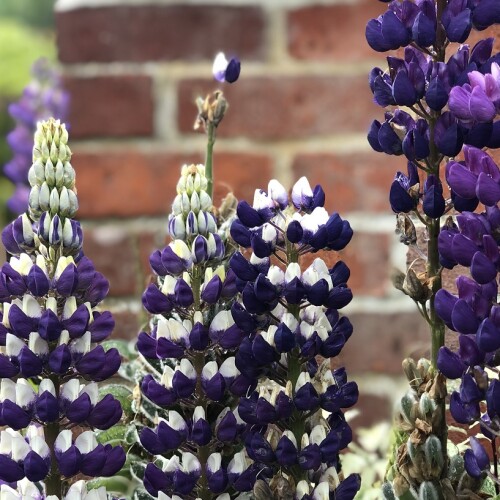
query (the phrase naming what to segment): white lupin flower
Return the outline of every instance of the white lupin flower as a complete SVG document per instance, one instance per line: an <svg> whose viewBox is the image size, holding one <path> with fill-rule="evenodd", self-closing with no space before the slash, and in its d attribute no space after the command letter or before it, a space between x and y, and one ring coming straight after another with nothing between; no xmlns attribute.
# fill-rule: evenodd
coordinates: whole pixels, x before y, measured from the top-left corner
<svg viewBox="0 0 500 500"><path fill-rule="evenodd" d="M183 470L187 473L192 473L201 470L201 465L199 461L195 455L189 452L182 452L182 464Z"/></svg>
<svg viewBox="0 0 500 500"><path fill-rule="evenodd" d="M218 372L218 366L216 361L210 361L204 365L202 372L202 378L209 380Z"/></svg>
<svg viewBox="0 0 500 500"><path fill-rule="evenodd" d="M294 445L297 449L297 443L294 433L287 429L284 432L283 430L282 436L286 436Z"/></svg>
<svg viewBox="0 0 500 500"><path fill-rule="evenodd" d="M22 305L22 309L24 313L28 316L32 318L39 318L42 314L42 310L39 304L36 299L32 295L27 294L23 296Z"/></svg>
<svg viewBox="0 0 500 500"><path fill-rule="evenodd" d="M23 276L27 276L30 270L33 265L33 262L28 254L23 253L18 257L12 256L9 262L12 268L16 271Z"/></svg>
<svg viewBox="0 0 500 500"><path fill-rule="evenodd" d="M293 185L291 194L292 200L295 206L302 206L304 197L312 198L313 194L311 187L307 178L303 176Z"/></svg>
<svg viewBox="0 0 500 500"><path fill-rule="evenodd" d="M269 268L267 275L267 277L272 284L275 285L282 285L285 280L285 274L279 266L273 265Z"/></svg>
<svg viewBox="0 0 500 500"><path fill-rule="evenodd" d="M31 332L29 336L28 343L28 348L34 353L38 355L47 355L49 352L49 347L47 342L36 332Z"/></svg>
<svg viewBox="0 0 500 500"><path fill-rule="evenodd" d="M227 469L228 473L235 474L240 474L246 470L248 466L247 458L244 451L239 451L241 452L236 453L229 463Z"/></svg>
<svg viewBox="0 0 500 500"><path fill-rule="evenodd" d="M310 376L308 372L301 372L298 378L295 386L295 390L296 392L303 386L307 383L309 383L311 380Z"/></svg>
<svg viewBox="0 0 500 500"><path fill-rule="evenodd" d="M84 353L82 354L88 353L91 349L91 333L88 331L81 337L73 340L70 345L70 350L75 353Z"/></svg>
<svg viewBox="0 0 500 500"><path fill-rule="evenodd" d="M195 369L191 362L186 358L182 358L180 362L176 367L175 370L179 370L188 378L192 380L196 379L197 374Z"/></svg>
<svg viewBox="0 0 500 500"><path fill-rule="evenodd" d="M226 358L221 365L219 369L219 371L224 378L232 378L237 377L240 373L235 364L235 358L236 357L233 356Z"/></svg>
<svg viewBox="0 0 500 500"><path fill-rule="evenodd" d="M16 398L15 403L19 406L23 408L27 407L35 400L36 396L34 391L27 381L26 379L19 378L15 384L15 390Z"/></svg>
<svg viewBox="0 0 500 500"><path fill-rule="evenodd" d="M6 352L8 356L12 356L17 357L22 349L26 346L25 342L14 335L10 333L6 333Z"/></svg>
<svg viewBox="0 0 500 500"><path fill-rule="evenodd" d="M94 450L98 445L95 433L92 431L85 431L77 437L75 441L75 445L82 454L87 454Z"/></svg>
<svg viewBox="0 0 500 500"><path fill-rule="evenodd" d="M57 301L55 297L48 297L45 302L45 308L46 310L50 310L56 314L58 310Z"/></svg>
<svg viewBox="0 0 500 500"><path fill-rule="evenodd" d="M213 453L208 457L207 462L207 469L209 470L213 473L221 469L222 457L220 453Z"/></svg>
<svg viewBox="0 0 500 500"><path fill-rule="evenodd" d="M43 379L40 383L39 388L39 392L37 393L41 394L46 391L47 391L54 396L56 396L56 393L54 383L49 379Z"/></svg>
<svg viewBox="0 0 500 500"><path fill-rule="evenodd" d="M301 498L306 495L310 495L310 487L308 482L304 480L302 480L297 483L296 490L296 498Z"/></svg>
<svg viewBox="0 0 500 500"><path fill-rule="evenodd" d="M312 496L313 500L329 500L330 498L330 488L328 483L326 482L321 482L315 488Z"/></svg>
<svg viewBox="0 0 500 500"><path fill-rule="evenodd" d="M174 295L175 287L177 280L174 276L168 275L164 277L164 280L161 288L161 292L166 295Z"/></svg>
<svg viewBox="0 0 500 500"><path fill-rule="evenodd" d="M30 439L30 446L33 451L42 457L46 457L50 456L50 449L45 441L42 437L39 436L35 436Z"/></svg>
<svg viewBox="0 0 500 500"><path fill-rule="evenodd" d="M193 413L193 423L195 423L199 420L201 419L205 420L206 418L206 416L204 408L201 406L196 406Z"/></svg>
<svg viewBox="0 0 500 500"><path fill-rule="evenodd" d="M299 264L297 263L293 263L293 262L288 264L285 274L285 281L286 283L290 283L294 278L298 278L300 279L302 272L301 274L301 269Z"/></svg>
<svg viewBox="0 0 500 500"><path fill-rule="evenodd" d="M225 82L225 73L229 62L226 58L224 52L219 52L216 56L213 63L212 72L215 79L220 82Z"/></svg>
<svg viewBox="0 0 500 500"><path fill-rule="evenodd" d="M288 196L287 191L282 184L275 179L272 179L268 184L268 194L271 199L276 202L282 207L286 206L288 203Z"/></svg>
<svg viewBox="0 0 500 500"><path fill-rule="evenodd" d="M269 243L274 242L276 242L277 236L277 232L275 228L270 224L269 223L265 223L262 227L262 236L261 236L264 241Z"/></svg>
<svg viewBox="0 0 500 500"><path fill-rule="evenodd" d="M71 296L66 299L66 300L64 305L62 318L67 319L71 317L73 313L77 310L78 305L77 307L76 297L72 296Z"/></svg>
<svg viewBox="0 0 500 500"><path fill-rule="evenodd" d="M314 444L320 445L322 441L326 438L326 432L324 426L320 424L319 424L315 426L314 427L310 433L310 441L313 445Z"/></svg>
<svg viewBox="0 0 500 500"><path fill-rule="evenodd" d="M234 325L234 320L232 316L230 311L223 310L218 313L217 314L212 321L210 326L210 330L217 331L224 331Z"/></svg>
<svg viewBox="0 0 500 500"><path fill-rule="evenodd" d="M277 330L277 326L275 325L270 325L267 331L263 331L262 330L261 335L266 341L269 345L274 347L275 345L274 337Z"/></svg>
<svg viewBox="0 0 500 500"><path fill-rule="evenodd" d="M172 389L173 387L172 383L174 372L174 370L168 365L163 368L163 372L160 381L163 386L168 389Z"/></svg>

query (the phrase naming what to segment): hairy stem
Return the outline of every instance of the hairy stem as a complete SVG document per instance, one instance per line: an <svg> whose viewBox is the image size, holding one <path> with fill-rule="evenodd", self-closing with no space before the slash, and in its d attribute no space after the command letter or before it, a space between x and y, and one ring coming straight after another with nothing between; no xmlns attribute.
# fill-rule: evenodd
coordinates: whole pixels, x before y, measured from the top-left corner
<svg viewBox="0 0 500 500"><path fill-rule="evenodd" d="M215 142L216 134L216 127L212 121L208 121L207 126L207 142L205 164L205 174L207 178L208 183L207 190L208 195L213 199L213 150Z"/></svg>
<svg viewBox="0 0 500 500"><path fill-rule="evenodd" d="M59 498L63 498L63 481L59 471L55 454L55 442L61 429L59 422L48 423L45 429L45 440L50 450L51 456L51 465L49 473L45 480L46 494L47 496L54 495ZM54 384L56 397L59 397L60 383L59 377L53 374L50 378Z"/></svg>

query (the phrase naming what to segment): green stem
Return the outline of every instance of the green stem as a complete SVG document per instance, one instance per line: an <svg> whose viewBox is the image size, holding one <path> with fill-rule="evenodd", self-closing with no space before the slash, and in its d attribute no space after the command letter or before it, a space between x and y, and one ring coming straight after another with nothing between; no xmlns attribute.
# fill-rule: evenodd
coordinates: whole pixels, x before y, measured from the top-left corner
<svg viewBox="0 0 500 500"><path fill-rule="evenodd" d="M59 471L55 454L55 443L60 431L60 426L59 422L54 422L47 425L45 429L45 440L49 448L51 455L51 465L49 474L45 480L46 494L47 496L54 495L59 498L63 498L63 481ZM50 377L54 385L56 397L59 397L60 383L59 378L56 374Z"/></svg>
<svg viewBox="0 0 500 500"><path fill-rule="evenodd" d="M213 199L213 150L215 142L216 134L216 126L210 121L208 121L207 128L207 145L206 149L205 170L205 174L207 178L208 183L207 190L208 195Z"/></svg>
<svg viewBox="0 0 500 500"><path fill-rule="evenodd" d="M210 454L210 446L198 446L196 455L201 465L202 474L199 480L197 490L198 499L209 500L213 497L208 485L208 480L206 476L206 463ZM197 377L197 382L195 391L196 399L196 406L202 406L206 414L207 410L207 401L202 386L202 373L205 363L205 352L196 352L193 357L193 365L196 371ZM195 312L200 309L201 297L201 285L202 279L200 266L194 266L191 281L191 285L193 292Z"/></svg>

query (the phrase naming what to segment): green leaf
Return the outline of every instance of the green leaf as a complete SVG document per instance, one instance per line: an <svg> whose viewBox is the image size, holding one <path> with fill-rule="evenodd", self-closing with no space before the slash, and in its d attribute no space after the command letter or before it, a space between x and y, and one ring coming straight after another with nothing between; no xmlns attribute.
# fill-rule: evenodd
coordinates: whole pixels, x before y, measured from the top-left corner
<svg viewBox="0 0 500 500"><path fill-rule="evenodd" d="M101 344L106 351L112 348L116 348L121 356L128 360L132 358L131 357L135 355L135 352L130 349L130 342L123 340L116 339L114 340L109 340L105 341Z"/></svg>
<svg viewBox="0 0 500 500"><path fill-rule="evenodd" d="M97 439L99 443L104 444L110 444L114 446L119 445L124 445L127 427L123 425L116 425L107 430L102 431L97 434Z"/></svg>
<svg viewBox="0 0 500 500"><path fill-rule="evenodd" d="M0 95L4 95L16 97L20 94L23 88L30 80L30 71L33 61L41 57L46 57L53 59L55 55L54 47L50 38L34 31L15 20L0 19L0 62L2 69L2 76L0 79Z"/></svg>
<svg viewBox="0 0 500 500"><path fill-rule="evenodd" d="M133 500L155 500L155 498L150 495L147 491L141 488L138 488L134 491L133 496Z"/></svg>
<svg viewBox="0 0 500 500"><path fill-rule="evenodd" d="M119 476L115 476L111 478L100 478L91 480L87 482L87 487L90 489L95 489L104 486L108 493L116 493L122 495L128 493L131 488L132 484L132 479Z"/></svg>
<svg viewBox="0 0 500 500"><path fill-rule="evenodd" d="M132 408L132 390L124 385L116 384L109 384L109 385L100 386L99 393L100 398L104 397L106 394L110 394L119 401L122 407L125 416L132 416L133 413Z"/></svg>
<svg viewBox="0 0 500 500"><path fill-rule="evenodd" d="M131 474L133 478L140 482L142 482L144 475L146 465L144 462L136 461L138 462L131 463L130 470Z"/></svg>
<svg viewBox="0 0 500 500"><path fill-rule="evenodd" d="M483 481L481 485L480 492L485 494L491 497L496 497L495 483L487 475Z"/></svg>

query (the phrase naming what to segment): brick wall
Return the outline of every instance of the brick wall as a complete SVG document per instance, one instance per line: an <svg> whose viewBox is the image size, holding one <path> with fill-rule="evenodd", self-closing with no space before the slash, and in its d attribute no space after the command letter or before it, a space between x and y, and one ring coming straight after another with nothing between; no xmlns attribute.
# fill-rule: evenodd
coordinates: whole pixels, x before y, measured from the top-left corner
<svg viewBox="0 0 500 500"><path fill-rule="evenodd" d="M301 175L307 175L313 183L321 182L327 193L327 208L334 209L350 220L356 232L350 247L341 255L352 268L351 284L356 297L348 310L356 331L340 358L362 389L359 408L363 410L362 424L389 417L392 396L398 393L401 360L407 355L426 351L427 333L411 302L391 287L389 277L392 266L404 267L405 255L394 235L394 218L388 209L388 189L396 170L403 168L403 161L372 152L364 139L369 122L383 112L373 104L366 77L373 65L383 65L382 56L372 53L364 41L364 27L368 19L386 10L386 4L373 0L318 0L220 0L216 6L208 1L60 0L56 18L59 55L72 96L71 131L82 219L86 230L85 250L111 282L110 306L116 311L118 336L133 338L146 318L135 314L141 310L139 298L149 275L148 254L164 242L166 219L181 164L203 159L205 137L191 129L195 116L194 97L216 87L211 78L212 57L219 50L237 54L242 60L242 78L234 85L221 85L231 105L220 129L215 158L216 192L219 196L231 188L237 196L251 200L255 187L264 187L272 176L289 186Z"/></svg>

